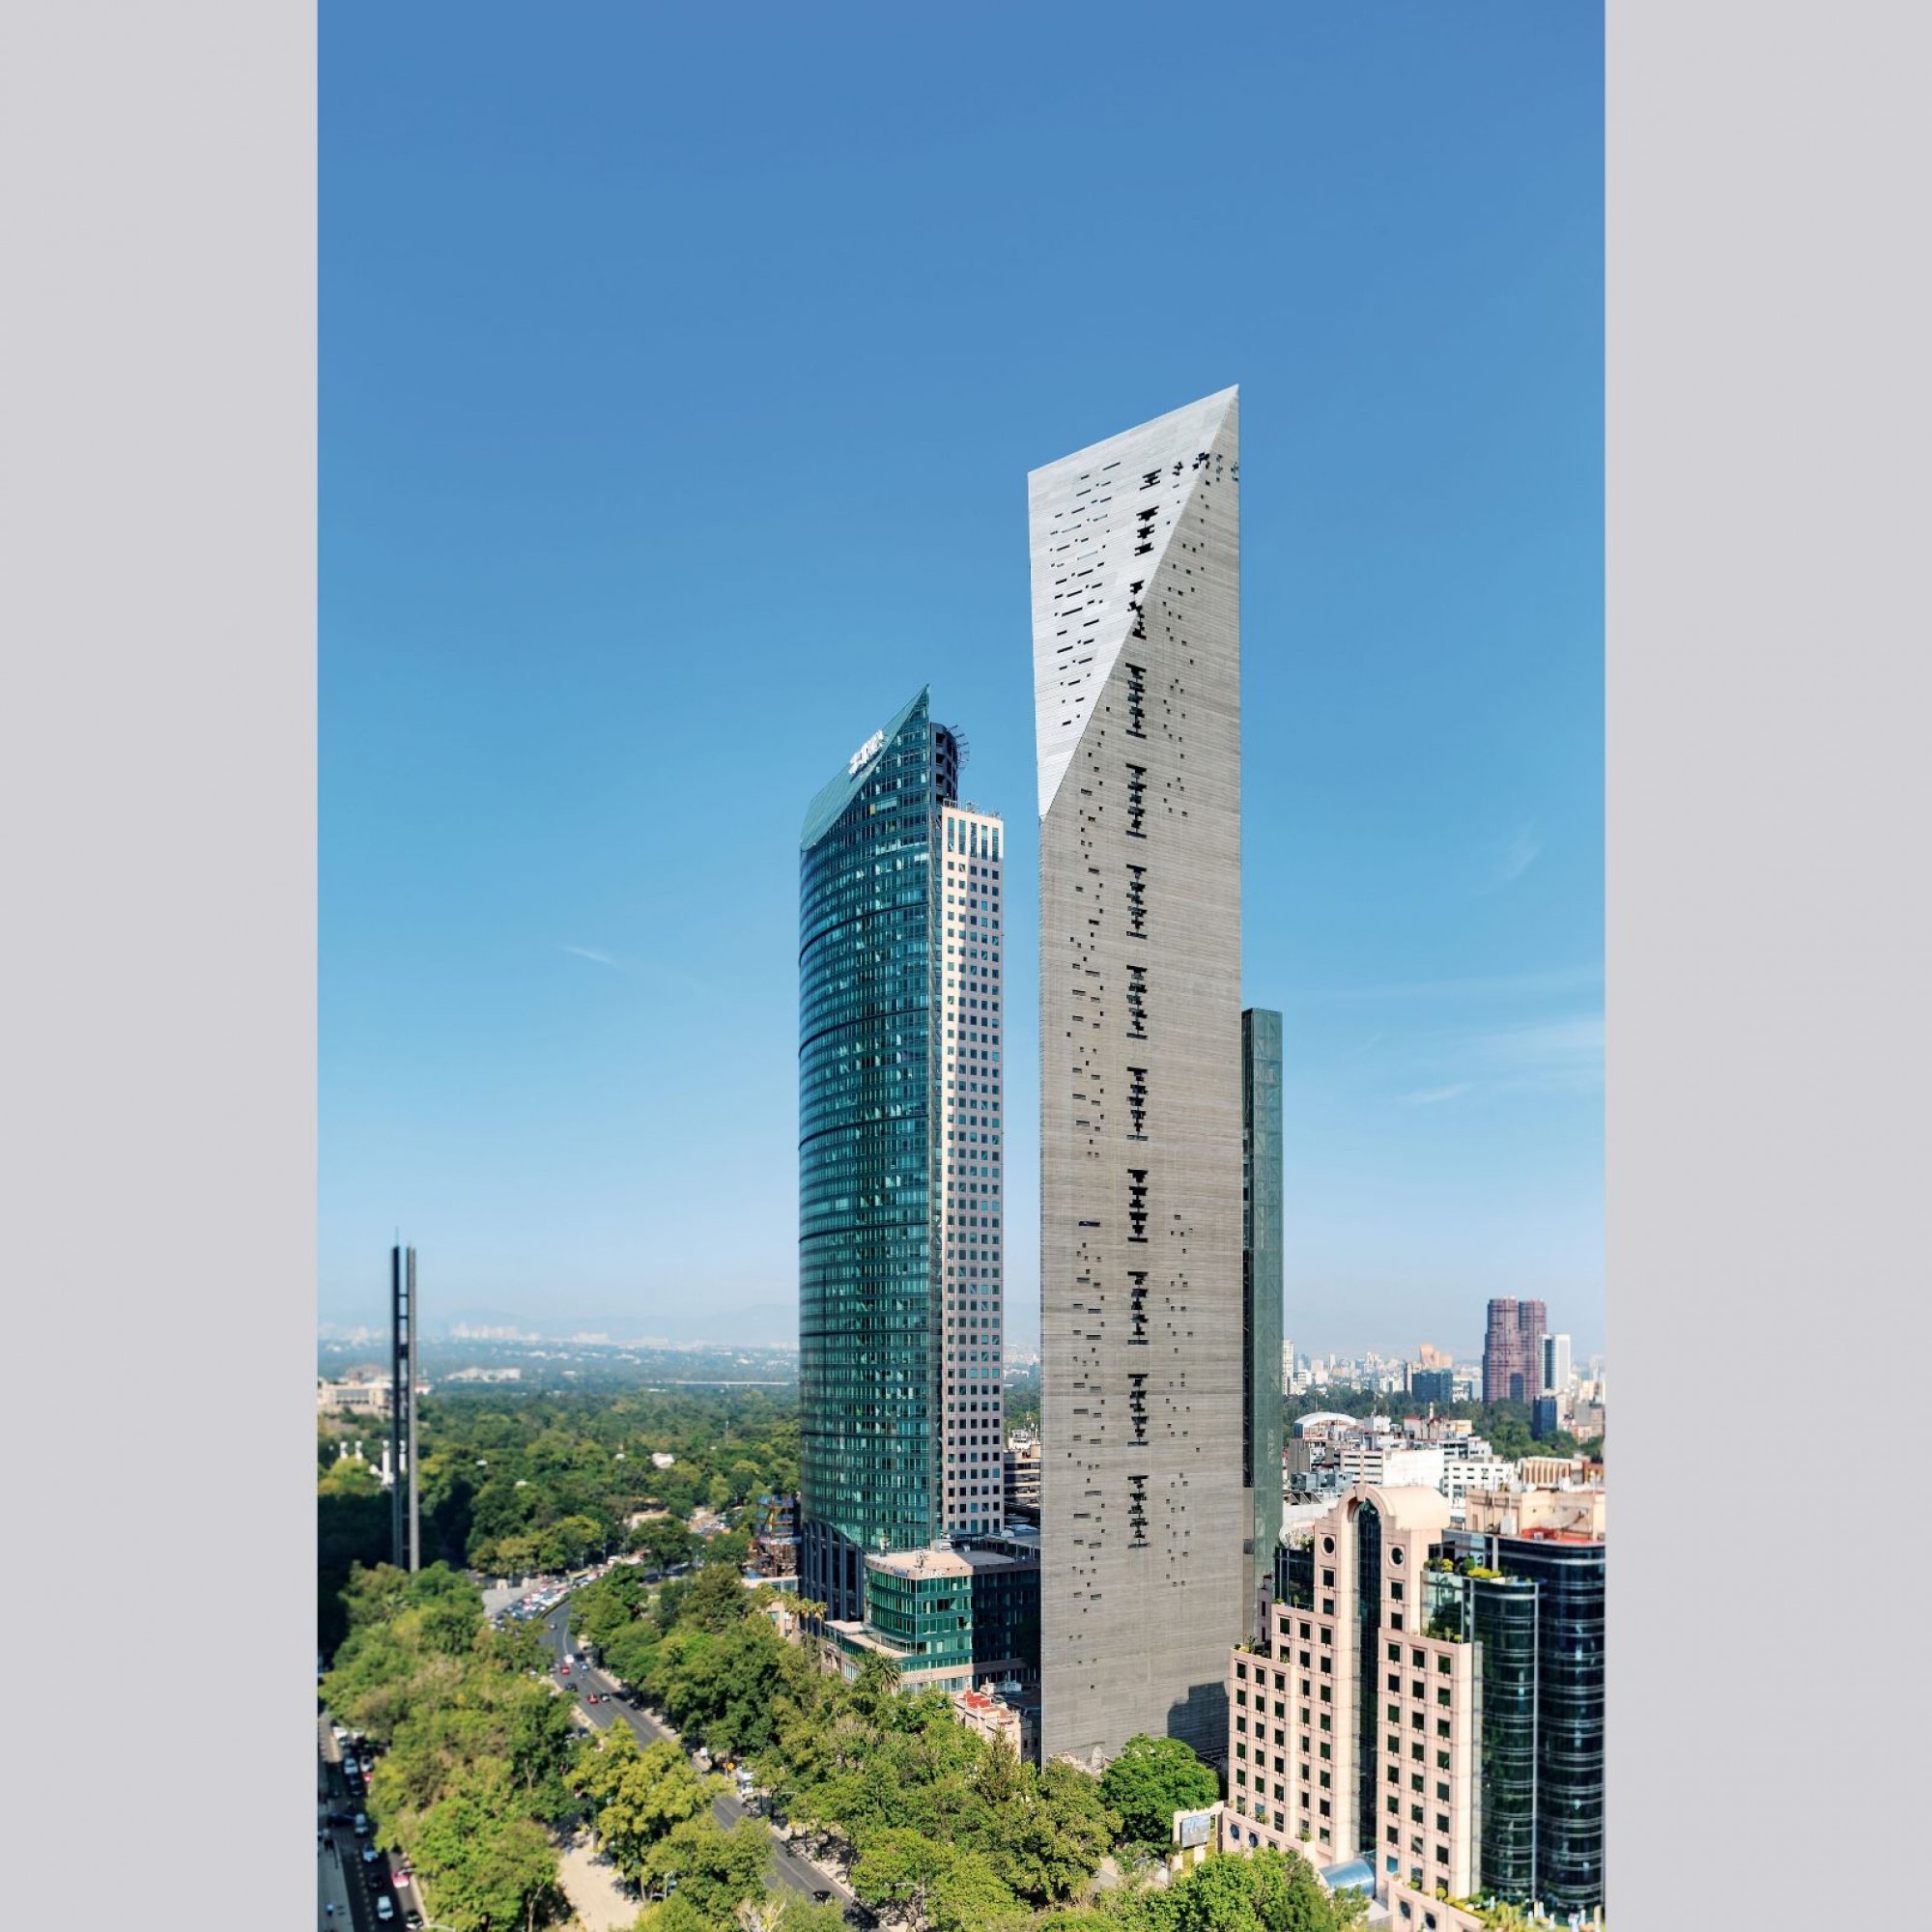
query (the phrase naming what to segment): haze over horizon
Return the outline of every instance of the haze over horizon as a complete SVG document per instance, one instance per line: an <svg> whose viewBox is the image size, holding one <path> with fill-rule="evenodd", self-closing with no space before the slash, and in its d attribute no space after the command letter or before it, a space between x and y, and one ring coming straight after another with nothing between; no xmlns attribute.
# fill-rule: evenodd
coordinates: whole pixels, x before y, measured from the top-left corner
<svg viewBox="0 0 1932 1932"><path fill-rule="evenodd" d="M320 1319L379 1325L396 1231L419 1250L426 1333L454 1322L788 1345L796 1341L797 832L810 797L923 684L972 747L961 793L1008 821L1008 1339L1037 1346L1037 842L1026 471L1233 383L1242 388L1244 997L1285 1014L1287 1333L1304 1353L1478 1350L1490 1294L1540 1295L1582 1360L1603 1350L1603 13L1514 3L1461 17L1404 3L1368 15L1259 15L1239 61L1133 6L1097 41L1080 16L1030 19L1025 43L911 16L881 37L857 20L602 15L518 34L489 6L455 38L422 15L332 12L322 23ZM1045 181L1042 153L1115 158L1091 193ZM1158 25L1168 118L1148 103L1138 20ZM730 66L729 97L667 77Z"/></svg>

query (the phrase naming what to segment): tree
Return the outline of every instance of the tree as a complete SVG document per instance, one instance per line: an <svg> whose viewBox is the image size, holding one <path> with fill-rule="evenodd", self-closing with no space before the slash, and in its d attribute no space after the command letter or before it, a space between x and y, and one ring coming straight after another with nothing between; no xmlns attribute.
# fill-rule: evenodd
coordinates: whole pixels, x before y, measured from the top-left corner
<svg viewBox="0 0 1932 1932"><path fill-rule="evenodd" d="M1107 1806L1120 1816L1122 1843L1163 1848L1171 1841L1174 1811L1204 1807L1215 1803L1220 1788L1215 1775L1183 1741L1142 1734L1129 1739L1120 1754L1108 1765L1100 1780L1100 1793Z"/></svg>
<svg viewBox="0 0 1932 1932"><path fill-rule="evenodd" d="M652 1848L640 1878L648 1889L675 1888L676 1895L704 1916L706 1924L732 1924L739 1905L763 1894L765 1870L771 1855L769 1834L763 1825L750 1817L723 1832L708 1814L680 1823Z"/></svg>
<svg viewBox="0 0 1932 1932"><path fill-rule="evenodd" d="M900 1687L900 1667L895 1660L881 1652L868 1651L862 1660L852 1689L852 1701L863 1716L877 1718L897 1694Z"/></svg>
<svg viewBox="0 0 1932 1932"><path fill-rule="evenodd" d="M776 1924L776 1932L844 1932L845 1920L842 1907L835 1901L818 1904L796 1892L786 1892Z"/></svg>
<svg viewBox="0 0 1932 1932"><path fill-rule="evenodd" d="M500 1781L472 1772L460 1788L435 1805L424 1818L412 1851L418 1883L435 1918L460 1932L505 1932L533 1927L559 1903L556 1853L539 1824L515 1814Z"/></svg>
<svg viewBox="0 0 1932 1932"><path fill-rule="evenodd" d="M1037 1775L1038 1798L1035 1829L1027 1840L1028 1883L1009 1876L1016 1889L1043 1905L1070 1898L1092 1879L1121 1829L1120 1819L1107 1805L1098 1780L1070 1763L1052 1762Z"/></svg>
<svg viewBox="0 0 1932 1932"><path fill-rule="evenodd" d="M645 1554L655 1569L666 1570L690 1561L696 1546L696 1540L683 1522L668 1515L647 1519L630 1532L629 1544L632 1550Z"/></svg>
<svg viewBox="0 0 1932 1932"><path fill-rule="evenodd" d="M982 1854L954 1847L908 1827L886 1826L867 1833L861 1841L852 1886L862 1903L874 1910L898 1910L916 1932L988 1932L1014 1919L1016 1900Z"/></svg>
<svg viewBox="0 0 1932 1932"><path fill-rule="evenodd" d="M949 1848L908 1829L886 1827L868 1834L862 1843L852 1878L853 1890L862 1903L876 1911L896 1908L903 1913L916 1932L928 1932L931 1898L950 1863Z"/></svg>
<svg viewBox="0 0 1932 1932"><path fill-rule="evenodd" d="M1367 1896L1357 1892L1329 1893L1308 1861L1267 1846L1246 1854L1211 1856L1168 1888L1151 1917L1151 1932L1345 1932L1359 1921L1367 1907Z"/></svg>
<svg viewBox="0 0 1932 1932"><path fill-rule="evenodd" d="M706 1812L723 1780L701 1778L675 1745L660 1742L641 1748L630 1725L618 1723L581 1744L576 1768L579 1788L592 1806L593 1827L601 1845L621 1874L634 1882L641 1881L652 1850L678 1826Z"/></svg>
<svg viewBox="0 0 1932 1932"><path fill-rule="evenodd" d="M745 1585L735 1566L706 1561L697 1569L682 1611L683 1619L712 1633L729 1632L743 1621L747 1605Z"/></svg>

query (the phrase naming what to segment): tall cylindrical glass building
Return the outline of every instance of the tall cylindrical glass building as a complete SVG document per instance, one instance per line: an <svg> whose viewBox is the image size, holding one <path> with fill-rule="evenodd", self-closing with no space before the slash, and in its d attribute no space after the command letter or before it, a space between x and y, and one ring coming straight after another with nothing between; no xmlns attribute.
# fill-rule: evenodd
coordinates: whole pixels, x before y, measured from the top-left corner
<svg viewBox="0 0 1932 1932"><path fill-rule="evenodd" d="M839 1621L866 1616L866 1556L924 1548L948 1534L999 1527L999 821L957 805L960 740L948 726L933 724L924 691L857 750L809 808L801 840L800 1200L801 1499L800 1590ZM988 1484L968 1480L986 1438Z"/></svg>

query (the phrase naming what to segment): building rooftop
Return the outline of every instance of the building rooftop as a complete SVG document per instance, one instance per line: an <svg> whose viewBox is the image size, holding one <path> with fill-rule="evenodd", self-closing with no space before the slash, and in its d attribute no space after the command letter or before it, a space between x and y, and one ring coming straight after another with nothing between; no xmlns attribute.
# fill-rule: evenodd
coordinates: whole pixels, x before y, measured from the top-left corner
<svg viewBox="0 0 1932 1932"><path fill-rule="evenodd" d="M868 1568L900 1577L971 1577L974 1567L964 1554L946 1545L923 1548L879 1554L868 1554L866 1560Z"/></svg>

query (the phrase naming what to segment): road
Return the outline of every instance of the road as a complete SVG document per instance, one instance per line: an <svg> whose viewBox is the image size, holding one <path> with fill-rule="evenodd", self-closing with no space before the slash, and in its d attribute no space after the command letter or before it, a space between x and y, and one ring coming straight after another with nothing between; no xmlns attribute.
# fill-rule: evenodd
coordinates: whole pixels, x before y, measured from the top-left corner
<svg viewBox="0 0 1932 1932"><path fill-rule="evenodd" d="M619 1719L628 1723L642 1744L668 1742L683 1749L682 1742L647 1713L611 1697L615 1682L593 1665L574 1663L571 1678L555 1680L570 1692L583 1719L601 1729ZM769 1876L777 1883L809 1896L823 1891L842 1905L848 1919L858 1922L855 1895L831 1873L823 1871L765 1821L775 1848ZM548 1613L544 1635L560 1662L571 1649L568 1632L569 1599ZM731 1792L722 1793L713 1804L712 1816L721 1828L727 1831L744 1818L756 1815ZM601 1700L594 1706L583 1704L582 1691L599 1691Z"/></svg>
<svg viewBox="0 0 1932 1932"><path fill-rule="evenodd" d="M393 1861L388 1852L379 1852L373 1876L361 1853L368 1840L356 1838L349 1825L319 1828L318 1925L325 1932L404 1932L406 1912L422 1908L412 1885L399 1888L394 1884ZM319 1777L318 1794L319 1810L352 1817L364 1808L362 1798L347 1781L327 1715L318 1719ZM393 1902L394 1916L388 1922L378 1919L373 1901L379 1890L385 1891Z"/></svg>

